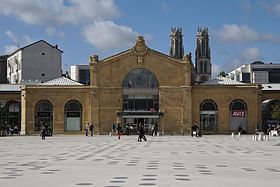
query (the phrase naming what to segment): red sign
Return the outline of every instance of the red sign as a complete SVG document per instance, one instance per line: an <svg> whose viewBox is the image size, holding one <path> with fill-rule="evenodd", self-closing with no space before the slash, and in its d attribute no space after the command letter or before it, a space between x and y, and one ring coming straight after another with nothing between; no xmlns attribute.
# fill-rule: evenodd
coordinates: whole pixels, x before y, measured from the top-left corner
<svg viewBox="0 0 280 187"><path fill-rule="evenodd" d="M234 117L245 117L245 111L231 111L231 116Z"/></svg>

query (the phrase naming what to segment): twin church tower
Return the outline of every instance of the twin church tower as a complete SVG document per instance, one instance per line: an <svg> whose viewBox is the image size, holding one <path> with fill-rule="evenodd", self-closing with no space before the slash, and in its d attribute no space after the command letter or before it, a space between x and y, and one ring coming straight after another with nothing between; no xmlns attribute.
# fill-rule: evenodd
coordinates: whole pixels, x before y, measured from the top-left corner
<svg viewBox="0 0 280 187"><path fill-rule="evenodd" d="M196 81L201 83L206 81L211 80L211 56L209 43L209 39L208 28L198 28L197 33L196 39L197 43L196 45L195 60L195 79ZM182 32L182 28L171 28L170 41L170 51L169 55L174 58L181 59L183 59L184 55L183 38Z"/></svg>

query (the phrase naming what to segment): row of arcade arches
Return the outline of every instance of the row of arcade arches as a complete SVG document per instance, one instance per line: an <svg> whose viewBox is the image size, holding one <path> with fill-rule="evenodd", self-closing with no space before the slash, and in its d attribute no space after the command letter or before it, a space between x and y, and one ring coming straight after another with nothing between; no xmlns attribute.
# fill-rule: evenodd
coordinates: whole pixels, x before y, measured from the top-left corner
<svg viewBox="0 0 280 187"><path fill-rule="evenodd" d="M211 100L212 99L208 99L203 101L200 105L200 127L202 131L214 132L218 131L218 107L215 101ZM247 105L243 100L239 99L235 99L230 103L229 108L229 115L230 117L229 128L231 131L235 131L239 128L241 128L245 131L249 130L248 129L248 118Z"/></svg>
<svg viewBox="0 0 280 187"><path fill-rule="evenodd" d="M64 131L81 131L82 127L82 115L83 109L82 105L79 101L75 100L70 100L65 104L64 109ZM46 125L48 128L53 129L53 107L52 103L47 100L40 100L36 106L35 117L35 131L39 131L42 125Z"/></svg>

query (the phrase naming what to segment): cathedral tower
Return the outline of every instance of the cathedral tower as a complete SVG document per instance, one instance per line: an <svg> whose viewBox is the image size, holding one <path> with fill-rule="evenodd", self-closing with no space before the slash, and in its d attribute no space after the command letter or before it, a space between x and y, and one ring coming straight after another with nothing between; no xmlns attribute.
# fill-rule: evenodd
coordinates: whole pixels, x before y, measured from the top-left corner
<svg viewBox="0 0 280 187"><path fill-rule="evenodd" d="M204 82L211 79L211 73L212 75L211 68L211 56L210 52L209 39L208 28L198 28L197 35L197 44L195 56L195 65L196 77L196 81L200 82Z"/></svg>
<svg viewBox="0 0 280 187"><path fill-rule="evenodd" d="M182 28L171 28L170 41L170 51L169 55L172 57L179 59L183 59L184 53L183 45L183 41Z"/></svg>

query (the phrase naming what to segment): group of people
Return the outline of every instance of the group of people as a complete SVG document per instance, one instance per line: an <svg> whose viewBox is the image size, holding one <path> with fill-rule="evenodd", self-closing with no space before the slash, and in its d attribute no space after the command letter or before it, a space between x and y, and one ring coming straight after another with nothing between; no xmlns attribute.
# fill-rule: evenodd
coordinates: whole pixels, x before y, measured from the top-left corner
<svg viewBox="0 0 280 187"><path fill-rule="evenodd" d="M138 125L137 129L138 131L138 137L137 141L142 141L142 138L144 141L148 141L147 140L145 136L145 132L144 125L140 122ZM120 124L118 122L117 127L113 122L111 136L113 135L117 135L117 136L119 140L122 134L123 130ZM128 125L126 125L125 131L126 129L126 134L129 135L132 133L134 133L134 130L132 124Z"/></svg>
<svg viewBox="0 0 280 187"><path fill-rule="evenodd" d="M20 131L17 125L11 125L7 123L9 122L4 122L6 123L1 123L0 126L0 136L9 136L9 135L13 136L15 134L19 134Z"/></svg>
<svg viewBox="0 0 280 187"><path fill-rule="evenodd" d="M94 136L93 135L94 126L93 123L86 123L85 126L85 132L87 137L89 134L90 131L90 136Z"/></svg>
<svg viewBox="0 0 280 187"><path fill-rule="evenodd" d="M48 136L52 136L52 130L50 126L49 126L47 122L41 125L41 134L40 134L42 138L42 140L45 140L45 137Z"/></svg>
<svg viewBox="0 0 280 187"><path fill-rule="evenodd" d="M191 134L192 138L195 134L196 137L201 137L202 136L201 133L199 126L198 127L197 123L193 123L191 127Z"/></svg>

